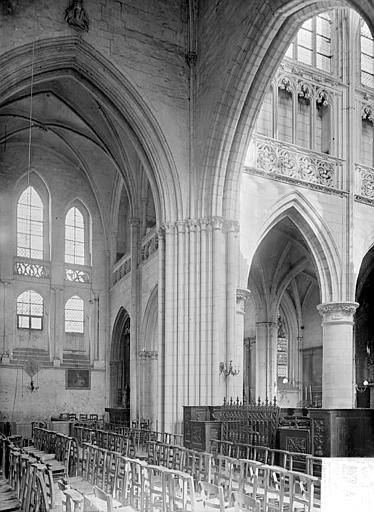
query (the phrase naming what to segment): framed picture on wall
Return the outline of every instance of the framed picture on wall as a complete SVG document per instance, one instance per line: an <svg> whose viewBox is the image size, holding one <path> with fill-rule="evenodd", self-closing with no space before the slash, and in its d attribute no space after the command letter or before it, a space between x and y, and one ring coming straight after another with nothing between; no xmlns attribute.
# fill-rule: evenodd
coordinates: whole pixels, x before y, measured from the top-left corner
<svg viewBox="0 0 374 512"><path fill-rule="evenodd" d="M66 370L65 377L65 385L66 389L91 389L90 373L90 369L78 369L72 368Z"/></svg>

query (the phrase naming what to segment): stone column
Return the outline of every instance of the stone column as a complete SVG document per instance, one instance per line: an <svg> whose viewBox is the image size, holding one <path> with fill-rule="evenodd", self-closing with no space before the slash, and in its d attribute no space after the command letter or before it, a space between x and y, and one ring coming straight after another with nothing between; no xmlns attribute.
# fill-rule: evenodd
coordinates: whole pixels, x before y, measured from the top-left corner
<svg viewBox="0 0 374 512"><path fill-rule="evenodd" d="M277 393L277 343L278 325L276 322L266 321L256 323L256 397L264 401L267 399L272 400Z"/></svg>
<svg viewBox="0 0 374 512"><path fill-rule="evenodd" d="M242 358L243 332L241 332L241 341L239 349L238 342L237 321L237 287L238 279L237 275L238 271L238 242L239 222L229 220L225 224L225 228L227 233L226 266L226 273L227 277L226 282L226 366L232 361L233 366L239 373L233 378L229 375L226 380L226 397L241 398L242 394L242 373L239 368L242 368Z"/></svg>
<svg viewBox="0 0 374 512"><path fill-rule="evenodd" d="M52 307L50 313L53 320L54 344L51 348L53 359L53 363L56 368L63 362L64 340L65 340L64 309L64 288L61 286L53 286L52 289L54 293L52 296L52 302L54 302L54 307L52 311Z"/></svg>
<svg viewBox="0 0 374 512"><path fill-rule="evenodd" d="M138 336L138 328L139 310L138 306L139 294L138 272L139 250L139 233L140 221L137 217L130 220L131 238L131 302L130 325L130 411L131 419L136 419L138 412L138 400L137 391L138 387L137 368Z"/></svg>
<svg viewBox="0 0 374 512"><path fill-rule="evenodd" d="M165 359L165 231L163 227L158 230L158 273L159 277L158 292L158 340L157 383L157 405L155 402L156 414L156 418L154 428L161 431L165 429L164 421L165 407L164 397L165 375L165 367L164 363Z"/></svg>
<svg viewBox="0 0 374 512"><path fill-rule="evenodd" d="M10 358L11 348L9 342L9 332L7 328L7 323L8 319L13 319L14 315L9 313L7 306L12 303L12 299L8 295L8 291L10 288L11 281L0 280L2 286L1 309L0 319L2 343L1 348L1 361L5 364L9 364Z"/></svg>
<svg viewBox="0 0 374 512"><path fill-rule="evenodd" d="M225 259L226 261L226 243L223 231L223 220L220 216L211 218L212 226L212 323L212 405L221 405L225 396L226 386L225 377L220 372L220 365L222 361L225 364L227 360L226 355L226 268Z"/></svg>
<svg viewBox="0 0 374 512"><path fill-rule="evenodd" d="M323 333L323 364L322 387L322 408L345 408L349 409L353 408L355 403L354 378L354 363L353 316L358 305L356 302L331 302L318 305L317 308L323 319L322 323Z"/></svg>

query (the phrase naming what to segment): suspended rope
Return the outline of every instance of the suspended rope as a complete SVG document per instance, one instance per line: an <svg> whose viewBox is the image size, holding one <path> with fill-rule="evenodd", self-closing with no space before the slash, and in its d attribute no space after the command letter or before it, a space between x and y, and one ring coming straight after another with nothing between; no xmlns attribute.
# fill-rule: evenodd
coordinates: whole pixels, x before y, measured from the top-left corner
<svg viewBox="0 0 374 512"><path fill-rule="evenodd" d="M31 157L32 137L32 128L33 120L32 122L33 110L33 98L34 76L34 68L35 46L35 39L32 45L32 53L31 72L30 95L30 102L29 125L29 129L28 152L28 186L30 179Z"/></svg>

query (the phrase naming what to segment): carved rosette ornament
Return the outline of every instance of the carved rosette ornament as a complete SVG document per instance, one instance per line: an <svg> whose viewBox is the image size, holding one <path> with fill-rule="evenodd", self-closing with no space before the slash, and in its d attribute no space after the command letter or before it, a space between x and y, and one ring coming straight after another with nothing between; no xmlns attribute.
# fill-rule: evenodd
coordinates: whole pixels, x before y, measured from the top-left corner
<svg viewBox="0 0 374 512"><path fill-rule="evenodd" d="M359 305L357 302L330 302L328 303L324 303L317 306L317 309L323 318L323 323L334 322L340 322L344 323L349 322L353 322L353 316L356 310Z"/></svg>
<svg viewBox="0 0 374 512"><path fill-rule="evenodd" d="M250 291L246 289L237 289L236 294L236 296L237 312L243 314L245 313L245 307L248 299L250 295Z"/></svg>
<svg viewBox="0 0 374 512"><path fill-rule="evenodd" d="M66 9L65 14L65 21L70 25L74 27L84 31L88 31L89 27L89 21L85 10L82 5L82 0L74 0L70 6Z"/></svg>

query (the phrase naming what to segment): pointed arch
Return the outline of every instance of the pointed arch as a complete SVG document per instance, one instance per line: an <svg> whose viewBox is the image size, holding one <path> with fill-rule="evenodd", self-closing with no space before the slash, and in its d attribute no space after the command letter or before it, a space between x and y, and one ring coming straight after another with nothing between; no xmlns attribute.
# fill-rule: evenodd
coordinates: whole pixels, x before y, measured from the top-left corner
<svg viewBox="0 0 374 512"><path fill-rule="evenodd" d="M286 195L275 204L264 222L262 231L258 240L258 246L272 228L282 220L287 217L293 222L303 236L307 245L311 252L317 271L318 280L321 292L321 302L327 302L341 299L341 287L340 279L342 262L334 239L326 223L313 206L298 190Z"/></svg>
<svg viewBox="0 0 374 512"><path fill-rule="evenodd" d="M142 336L144 345L144 349L154 351L158 351L158 286L156 285L153 289L148 300L145 310L143 318L142 331Z"/></svg>
<svg viewBox="0 0 374 512"><path fill-rule="evenodd" d="M122 73L119 69L89 44L78 36L48 38L37 41L34 45L28 44L9 51L1 56L0 65L3 72L0 78L0 99L4 103L10 100L14 94L19 94L29 89L30 74L29 65L33 51L36 72L34 78L34 86L52 78L62 78L67 75L76 77L95 98L98 102L103 104L118 122L128 127L128 134L137 152L139 158L148 175L156 205L157 217L163 223L183 217L183 202L176 165L164 134L151 110L137 90Z"/></svg>
<svg viewBox="0 0 374 512"><path fill-rule="evenodd" d="M237 200L241 173L246 151L254 124L268 85L297 30L303 22L321 12L329 9L350 7L356 10L366 21L373 32L374 6L369 0L309 0L303 1L292 0L283 2L278 6L265 4L251 17L251 21L237 46L237 53L233 54L229 70L222 94L217 100L205 157L204 173L200 190L199 202L204 215L217 215L235 219L239 216Z"/></svg>

